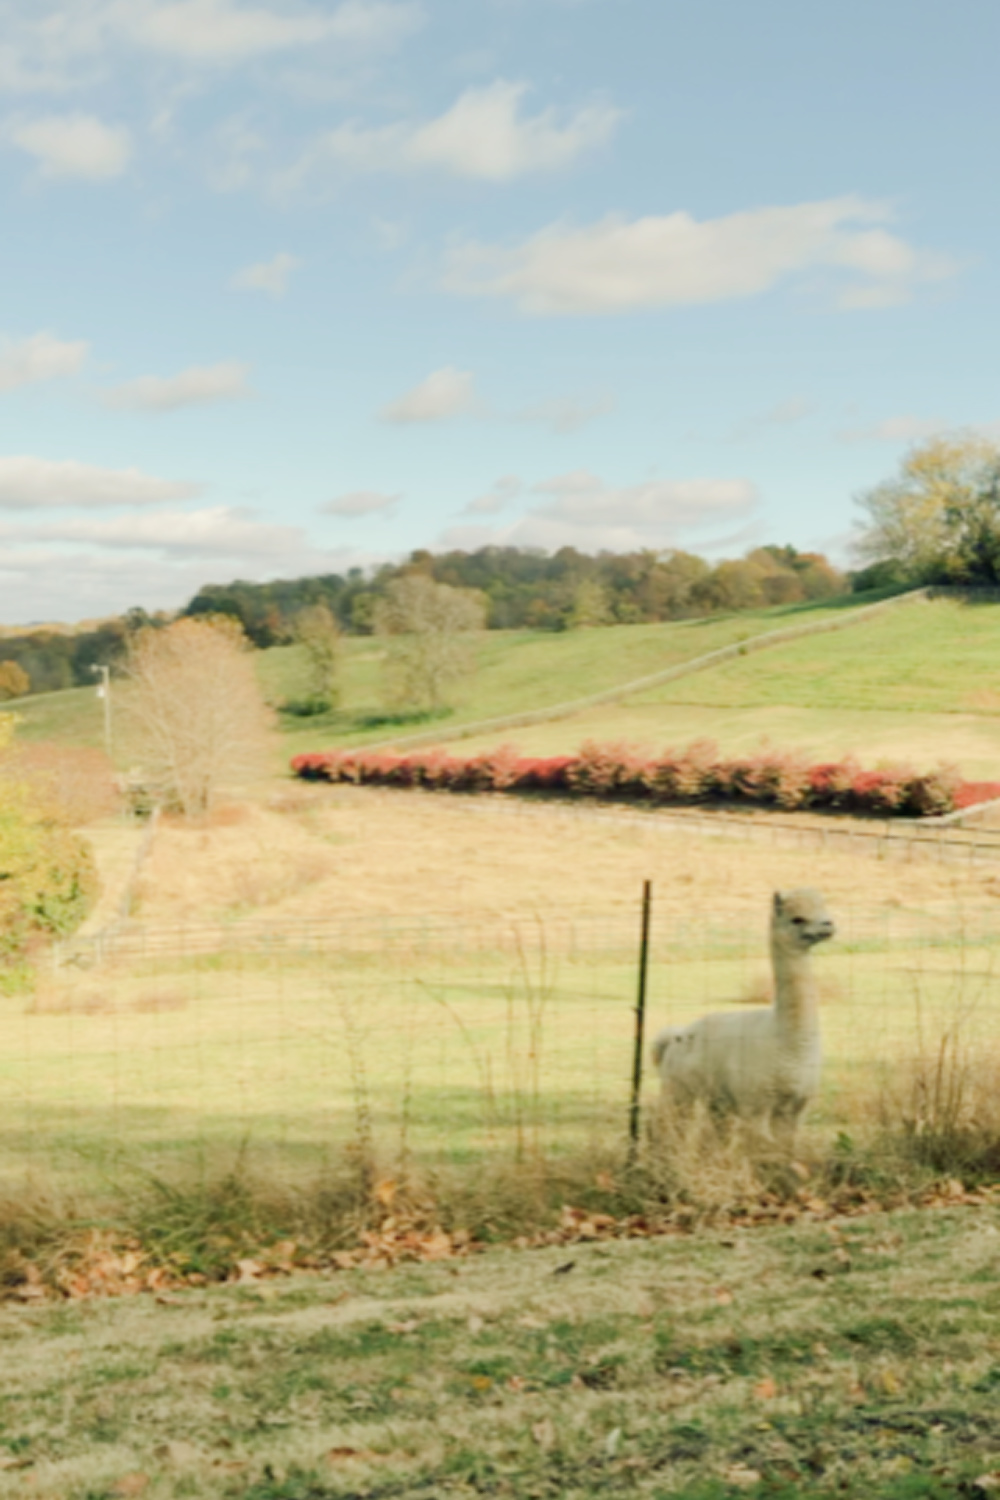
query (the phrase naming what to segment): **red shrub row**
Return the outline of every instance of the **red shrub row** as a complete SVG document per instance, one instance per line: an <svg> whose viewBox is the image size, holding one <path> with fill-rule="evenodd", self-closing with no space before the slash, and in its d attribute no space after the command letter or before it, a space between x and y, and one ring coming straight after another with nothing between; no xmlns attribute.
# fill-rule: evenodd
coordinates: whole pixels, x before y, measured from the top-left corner
<svg viewBox="0 0 1000 1500"><path fill-rule="evenodd" d="M850 756L840 761L810 765L797 754L765 748L750 757L723 759L711 741L697 741L682 750L669 749L652 758L625 746L586 743L575 756L527 757L508 746L474 756L457 756L438 749L405 754L365 749L302 754L292 760L292 770L303 779L474 792L556 792L570 795L672 803L734 801L790 809L810 807L887 815L926 816L940 814L1000 795L1000 783L965 783L947 766L925 774L903 765L864 770Z"/></svg>

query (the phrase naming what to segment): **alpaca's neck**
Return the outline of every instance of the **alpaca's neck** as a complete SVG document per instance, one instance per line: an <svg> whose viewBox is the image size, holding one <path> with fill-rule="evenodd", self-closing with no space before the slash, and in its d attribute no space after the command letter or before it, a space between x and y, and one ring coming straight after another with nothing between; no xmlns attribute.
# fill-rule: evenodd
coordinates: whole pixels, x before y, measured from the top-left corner
<svg viewBox="0 0 1000 1500"><path fill-rule="evenodd" d="M774 1008L782 1028L788 1032L813 1030L817 1023L817 1007L810 952L789 952L778 940L772 939L772 958L775 988Z"/></svg>

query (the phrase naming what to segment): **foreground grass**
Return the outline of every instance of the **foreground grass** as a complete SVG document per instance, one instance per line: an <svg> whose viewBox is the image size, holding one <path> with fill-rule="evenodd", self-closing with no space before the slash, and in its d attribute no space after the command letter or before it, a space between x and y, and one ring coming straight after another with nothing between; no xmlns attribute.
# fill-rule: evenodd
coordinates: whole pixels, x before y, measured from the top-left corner
<svg viewBox="0 0 1000 1500"><path fill-rule="evenodd" d="M237 1500L334 1500L338 1497L470 1496L588 1497L607 1493L712 1500L735 1495L933 1497L986 1495L1000 1463L1000 1214L987 1208L878 1214L859 1219L660 1240L488 1253L472 1260L281 1280L53 1308L3 1308L0 1353L0 1494L64 1500L225 1496Z"/></svg>

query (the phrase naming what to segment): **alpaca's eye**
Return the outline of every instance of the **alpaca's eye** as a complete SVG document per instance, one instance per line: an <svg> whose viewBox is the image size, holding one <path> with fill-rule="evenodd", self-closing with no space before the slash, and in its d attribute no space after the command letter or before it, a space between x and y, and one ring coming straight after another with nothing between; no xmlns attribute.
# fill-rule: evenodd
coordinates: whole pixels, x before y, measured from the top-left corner
<svg viewBox="0 0 1000 1500"><path fill-rule="evenodd" d="M806 919L801 916L797 916L792 919L793 925L801 926L806 925Z"/></svg>

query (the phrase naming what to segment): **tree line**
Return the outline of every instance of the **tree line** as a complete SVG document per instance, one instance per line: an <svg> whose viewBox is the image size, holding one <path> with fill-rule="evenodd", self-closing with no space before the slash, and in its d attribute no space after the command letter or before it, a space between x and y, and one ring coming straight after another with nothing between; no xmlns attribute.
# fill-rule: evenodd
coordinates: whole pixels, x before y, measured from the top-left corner
<svg viewBox="0 0 1000 1500"><path fill-rule="evenodd" d="M568 546L550 555L535 549L489 546L472 552L416 550L403 563L382 565L374 569L263 583L236 582L204 586L186 607L184 614L228 614L239 620L247 636L260 647L295 639L295 618L309 606L325 605L345 634L373 634L392 583L402 577L425 576L435 583L481 594L486 629L534 629L559 631L588 626L660 622L821 599L845 591L848 581L823 555L775 545L752 550L745 557L711 564L696 555L677 550L588 555Z"/></svg>

